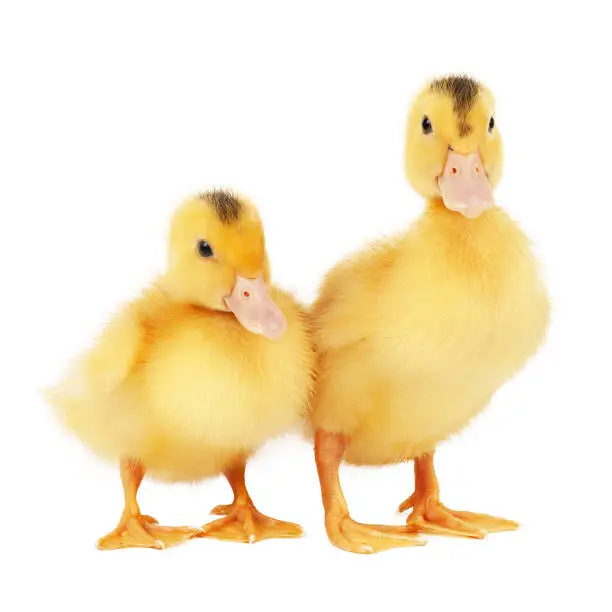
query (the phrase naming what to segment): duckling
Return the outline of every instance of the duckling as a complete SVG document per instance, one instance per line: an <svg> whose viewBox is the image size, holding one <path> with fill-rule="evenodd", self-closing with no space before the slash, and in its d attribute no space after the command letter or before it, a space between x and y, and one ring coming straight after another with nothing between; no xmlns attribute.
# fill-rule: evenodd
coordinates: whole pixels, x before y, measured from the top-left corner
<svg viewBox="0 0 612 612"><path fill-rule="evenodd" d="M126 503L117 528L97 542L100 549L133 547L164 548L198 536L245 542L277 537L298 537L302 531L298 525L266 517L255 508L245 484L245 462L263 443L302 422L311 389L314 354L311 347L304 312L292 296L270 284L270 271L261 221L252 202L219 189L188 199L178 208L171 223L167 270L143 294L113 317L92 350L79 359L66 378L48 394L64 423L97 454L119 464ZM192 482L224 473L234 493L233 504L214 507L212 514L223 516L201 528L160 526L154 518L141 514L136 495L145 474L162 481Z"/></svg>
<svg viewBox="0 0 612 612"><path fill-rule="evenodd" d="M502 167L502 141L495 117L493 95L485 86L466 76L451 76L432 81L418 94L408 115L404 167L409 182L427 201L425 212L410 229L392 239L378 242L340 263L326 278L312 310L313 339L319 355L318 374L311 414L315 432L315 451L329 538L333 544L348 551L364 553L419 543L413 534L430 533L482 538L489 532L517 529L517 522L482 514L451 510L442 504L434 466L434 453L439 443L461 430L485 408L497 390L519 370L544 341L549 315L549 301L526 235L494 201L493 190L500 180ZM412 509L406 526L388 527L361 525L351 519L337 473L342 460L358 465L383 465L414 460L415 490L400 506L400 511Z"/></svg>

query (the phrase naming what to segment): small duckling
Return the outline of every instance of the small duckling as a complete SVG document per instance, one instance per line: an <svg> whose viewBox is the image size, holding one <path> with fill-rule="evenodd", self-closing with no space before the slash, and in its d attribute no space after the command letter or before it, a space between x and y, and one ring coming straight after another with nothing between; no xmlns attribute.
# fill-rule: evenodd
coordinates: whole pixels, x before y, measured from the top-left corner
<svg viewBox="0 0 612 612"><path fill-rule="evenodd" d="M49 392L49 398L68 427L96 453L119 464L126 504L117 527L97 543L100 549L139 547L161 549L198 536L246 542L278 537L300 537L300 526L270 518L257 511L244 484L247 459L265 442L299 424L306 411L311 387L314 360L303 310L291 296L270 284L270 272L261 221L253 204L226 191L212 191L189 199L178 208L171 223L167 271L150 287L112 319L91 351L81 358L63 382ZM234 493L233 504L215 507L211 513L224 516L200 528L160 526L154 518L141 514L136 495L145 473L158 480L190 482L224 473Z"/></svg>
<svg viewBox="0 0 612 612"><path fill-rule="evenodd" d="M348 551L365 553L418 543L409 534L421 532L482 538L486 533L517 529L516 522L486 515L452 510L441 504L433 457L437 445L465 427L472 418L485 408L496 391L521 368L543 342L549 318L549 301L526 235L493 200L493 190L500 179L502 164L501 137L494 116L494 98L488 89L469 77L453 76L432 81L416 98L408 117L405 157L406 174L415 189L427 199L426 213L408 230L393 240L379 242L339 264L326 278L312 312L314 340L319 355L318 380L315 389L311 418L315 431L315 450L329 538L335 545ZM415 460L415 492L399 506L401 511L413 508L405 528L361 525L352 520L339 482L338 469L342 459L357 465L382 465Z"/></svg>

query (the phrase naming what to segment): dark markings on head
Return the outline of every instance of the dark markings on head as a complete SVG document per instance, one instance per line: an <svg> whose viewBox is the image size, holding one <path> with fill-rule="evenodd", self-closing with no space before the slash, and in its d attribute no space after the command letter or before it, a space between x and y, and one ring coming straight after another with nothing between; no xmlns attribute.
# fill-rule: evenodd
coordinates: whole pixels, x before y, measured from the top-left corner
<svg viewBox="0 0 612 612"><path fill-rule="evenodd" d="M458 130L461 137L467 136L473 130L467 120L467 116L474 104L480 89L480 85L476 80L464 75L454 75L435 80L431 84L431 91L450 96L453 102L453 109L458 119Z"/></svg>
<svg viewBox="0 0 612 612"><path fill-rule="evenodd" d="M228 191L215 189L215 190L202 193L199 197L211 205L215 211L222 223L226 224L230 224L238 221L243 208L242 204L238 198Z"/></svg>

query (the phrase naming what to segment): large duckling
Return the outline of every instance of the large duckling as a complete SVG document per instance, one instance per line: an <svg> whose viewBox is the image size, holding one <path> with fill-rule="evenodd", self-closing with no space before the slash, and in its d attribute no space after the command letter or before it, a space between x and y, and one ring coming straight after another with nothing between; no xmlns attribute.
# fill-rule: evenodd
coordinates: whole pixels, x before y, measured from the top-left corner
<svg viewBox="0 0 612 612"><path fill-rule="evenodd" d="M438 533L481 538L488 532L517 529L517 523L486 515L452 510L441 504L433 456L437 445L459 431L488 404L495 392L523 366L543 342L549 315L548 298L526 236L493 199L493 190L502 176L502 141L494 116L494 96L481 84L465 76L453 76L429 82L416 98L408 117L404 168L411 185L427 200L425 212L415 224L394 240L378 242L339 264L326 278L312 312L315 343L319 354L319 372L311 418L316 429L315 448L329 538L336 546L352 552L369 552L416 543L410 532ZM400 507L401 511L413 508L405 527L366 526L351 520L337 473L342 460L359 465L382 465L415 460L415 491Z"/></svg>
<svg viewBox="0 0 612 612"><path fill-rule="evenodd" d="M187 200L177 211L170 227L168 268L161 278L111 320L94 347L48 395L64 421L93 451L119 464L125 496L125 507L117 528L99 541L99 548L147 547L160 549L199 535L248 542L274 537L295 537L301 534L300 526L266 517L254 507L245 484L245 464L250 455L266 441L300 423L307 408L314 360L303 311L291 296L272 285L262 226L254 205L228 192L215 190ZM160 526L155 519L141 513L135 496L145 474L162 481L195 481L220 474L226 475L234 494L233 504L214 508L213 514L226 515L201 528Z"/></svg>

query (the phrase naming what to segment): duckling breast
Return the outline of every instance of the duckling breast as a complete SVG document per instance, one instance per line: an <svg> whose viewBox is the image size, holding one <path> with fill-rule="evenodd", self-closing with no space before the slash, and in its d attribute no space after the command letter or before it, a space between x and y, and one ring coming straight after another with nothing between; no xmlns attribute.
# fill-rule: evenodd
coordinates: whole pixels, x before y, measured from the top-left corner
<svg viewBox="0 0 612 612"><path fill-rule="evenodd" d="M142 399L147 409L152 447L189 449L189 454L202 455L203 465L209 457L218 456L212 463L216 466L224 461L224 450L232 453L252 451L271 438L284 433L298 425L306 410L311 387L313 358L305 325L296 304L285 294L278 294L280 305L288 319L288 330L281 339L274 341L248 332L230 315L203 316L197 313L187 315L160 330L153 349L141 374Z"/></svg>

